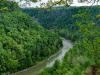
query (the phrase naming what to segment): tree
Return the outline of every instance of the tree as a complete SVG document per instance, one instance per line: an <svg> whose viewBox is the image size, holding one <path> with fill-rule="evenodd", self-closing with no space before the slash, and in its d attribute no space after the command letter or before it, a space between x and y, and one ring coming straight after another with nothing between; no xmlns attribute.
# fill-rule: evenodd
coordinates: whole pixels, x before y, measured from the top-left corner
<svg viewBox="0 0 100 75"><path fill-rule="evenodd" d="M68 7L68 5L69 7L71 3L72 4L74 0L48 0L48 2L47 3L43 3L39 6L47 8L49 7L50 8L56 5L64 5ZM99 0L78 0L78 2L82 2L80 3L88 1L86 2L90 3L94 3L93 4L97 2L98 4ZM33 2L37 2L41 0L25 0L27 5L28 3L29 5L30 1ZM10 1L14 1L16 0L12 0ZM21 1L23 0L19 0Z"/></svg>
<svg viewBox="0 0 100 75"><path fill-rule="evenodd" d="M3 3L3 7L5 7L9 8L9 10L5 12L3 11L5 10L1 10L0 14L0 75L3 73L5 73L5 74L14 72L25 69L26 68L30 67L36 64L36 63L41 61L45 59L59 50L62 46L62 42L59 36L56 34L52 32L50 32L46 29L45 29L36 21L31 17L23 12L19 9L20 10L11 10L12 8L13 7L9 6L9 2L5 1L5 2L6 3L1 2L1 7ZM11 12L8 11L10 10Z"/></svg>
<svg viewBox="0 0 100 75"><path fill-rule="evenodd" d="M16 9L17 10L19 8L17 4L18 3L12 2L10 2L6 0L0 0L0 12L13 11Z"/></svg>

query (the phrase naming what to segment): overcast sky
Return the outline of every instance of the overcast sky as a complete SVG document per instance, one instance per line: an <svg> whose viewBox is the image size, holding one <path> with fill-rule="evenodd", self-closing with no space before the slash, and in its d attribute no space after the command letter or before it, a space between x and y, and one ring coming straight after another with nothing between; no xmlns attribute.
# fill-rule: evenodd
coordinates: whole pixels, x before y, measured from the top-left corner
<svg viewBox="0 0 100 75"><path fill-rule="evenodd" d="M21 2L19 2L20 0L14 0L16 1L19 2L19 4L21 7L35 7L38 6L39 7L41 3L47 3L48 2L48 0L41 0L41 1L34 3L33 2L29 2L29 4L26 4L25 0L22 0ZM78 2L78 0L73 0L73 4L71 4L71 6L89 6L92 5L92 3L88 3L88 2L80 3ZM97 5L97 3L94 3L93 5ZM100 2L98 2L98 5L100 5ZM31 4L29 5L29 4Z"/></svg>

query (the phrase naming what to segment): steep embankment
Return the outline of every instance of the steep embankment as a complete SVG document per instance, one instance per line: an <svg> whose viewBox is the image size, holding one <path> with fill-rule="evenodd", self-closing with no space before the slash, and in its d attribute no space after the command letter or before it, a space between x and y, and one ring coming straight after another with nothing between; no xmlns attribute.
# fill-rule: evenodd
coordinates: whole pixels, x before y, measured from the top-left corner
<svg viewBox="0 0 100 75"><path fill-rule="evenodd" d="M100 57L100 24L99 26L100 18L100 11L97 9L100 9L99 7L86 7L84 8L86 9L82 9L85 7L80 7L81 8L76 8L75 10L77 9L78 10L77 13L73 14L66 19L64 18L66 17L63 12L62 14L64 15L62 15L63 17L55 19L60 21L58 22L59 24L61 19L61 24L62 23L66 22L67 20L71 20L72 18L72 21L73 22L66 23L66 25L64 26L64 24L60 26L61 25L57 26L57 22L54 28L55 32L56 30L65 34L66 34L65 32L67 32L67 35L68 34L70 34L70 32L73 28L69 29L71 28L65 26L67 25L70 25L70 27L73 25L74 26L78 29L75 29L73 33L73 34L72 34L72 32L70 37L71 37L75 39L76 40L74 44L74 47L67 53L66 54L64 58L63 63L59 63L58 61L55 63L53 67L49 68L46 69L39 74L40 75L100 75L100 59L99 61ZM75 34L78 38L79 38L81 39L74 38L74 36L72 35ZM59 31L56 27L58 27L58 28L62 27ZM62 22L62 19L64 19L66 20L64 22L64 20ZM75 12L73 11L69 11L73 13ZM70 30L68 32L67 30L67 28ZM77 35L75 33L77 32L79 34ZM68 12L64 13L66 14ZM73 7L72 9L74 10ZM70 13L68 14L70 15ZM92 9L89 9L90 8ZM71 24L72 23L72 25Z"/></svg>
<svg viewBox="0 0 100 75"><path fill-rule="evenodd" d="M58 51L62 46L62 42L59 36L52 32L50 32L42 27L41 25L29 16L21 11L19 10L21 9L16 10L13 6L17 7L16 6L16 4L12 2L8 2L6 0L2 0L0 3L0 75L14 72L30 67L47 58L51 55ZM10 5L8 4L10 3Z"/></svg>
<svg viewBox="0 0 100 75"><path fill-rule="evenodd" d="M11 74L14 75L38 75L39 72L45 68L50 67L52 67L54 64L56 60L63 61L64 56L66 53L67 52L68 52L71 47L72 49L72 45L73 46L71 41L64 39L62 39L63 43L63 47L57 52L49 57L48 59L41 62L34 66L18 72L16 73Z"/></svg>
<svg viewBox="0 0 100 75"><path fill-rule="evenodd" d="M75 41L74 47L67 53L66 53L65 57L63 61L63 63L56 62L53 67L45 69L44 71L39 74L40 75L100 75L100 41L100 6L96 6L92 7L71 7L67 8L63 7L59 8L54 8L50 10L46 9L24 9L25 12L32 16L44 26L44 27L54 31L58 33L62 36L70 39L74 41Z"/></svg>
<svg viewBox="0 0 100 75"><path fill-rule="evenodd" d="M53 67L47 68L38 75L100 75L100 59L99 61L100 57L100 32L99 34L100 30L100 27L96 27L94 24L93 27L90 23L89 25L84 27L84 25L81 30L82 30L81 33L82 33L84 38L83 38L75 43L74 44L73 48L68 52L66 54L62 63L60 63L57 61L54 65ZM86 30L88 31L83 31Z"/></svg>

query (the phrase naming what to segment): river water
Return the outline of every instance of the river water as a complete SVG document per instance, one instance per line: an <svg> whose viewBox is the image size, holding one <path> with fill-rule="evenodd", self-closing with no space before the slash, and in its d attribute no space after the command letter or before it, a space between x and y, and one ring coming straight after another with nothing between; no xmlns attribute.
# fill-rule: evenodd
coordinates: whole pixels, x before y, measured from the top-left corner
<svg viewBox="0 0 100 75"><path fill-rule="evenodd" d="M62 50L60 50L56 53L50 57L46 60L43 61L32 67L26 69L10 75L36 75L42 70L47 67L52 67L56 60L58 60L62 62L63 59L65 54L66 54L66 51L67 53L70 49L70 47L71 49L73 45L71 41L69 40L65 40L67 39L62 38L63 43L63 47L60 49Z"/></svg>

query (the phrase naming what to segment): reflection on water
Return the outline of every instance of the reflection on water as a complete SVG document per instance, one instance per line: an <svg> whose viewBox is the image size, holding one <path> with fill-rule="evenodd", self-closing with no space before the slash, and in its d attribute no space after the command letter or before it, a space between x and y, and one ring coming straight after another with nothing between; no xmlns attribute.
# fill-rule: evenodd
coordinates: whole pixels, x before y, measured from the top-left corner
<svg viewBox="0 0 100 75"><path fill-rule="evenodd" d="M56 60L58 60L62 61L66 52L71 48L72 48L72 43L68 40L63 39L63 48L57 53L52 57L48 59L48 62L46 67L52 67Z"/></svg>
<svg viewBox="0 0 100 75"><path fill-rule="evenodd" d="M50 57L46 60L45 60L34 66L29 68L16 73L10 75L36 75L40 72L39 71L47 67L52 67L56 60L58 60L62 61L66 52L71 48L72 48L73 45L72 45L71 41L65 39L61 39L63 40L63 48L58 52Z"/></svg>

